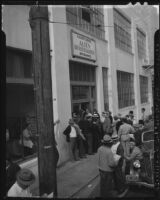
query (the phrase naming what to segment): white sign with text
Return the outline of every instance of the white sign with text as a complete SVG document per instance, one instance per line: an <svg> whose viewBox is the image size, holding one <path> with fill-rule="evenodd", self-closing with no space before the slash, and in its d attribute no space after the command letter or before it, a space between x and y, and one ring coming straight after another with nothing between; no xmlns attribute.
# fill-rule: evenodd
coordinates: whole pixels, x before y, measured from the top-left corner
<svg viewBox="0 0 160 200"><path fill-rule="evenodd" d="M96 47L95 42L94 40L87 37L83 35L73 32L72 33L72 44L73 56L75 56L91 60L96 61Z"/></svg>

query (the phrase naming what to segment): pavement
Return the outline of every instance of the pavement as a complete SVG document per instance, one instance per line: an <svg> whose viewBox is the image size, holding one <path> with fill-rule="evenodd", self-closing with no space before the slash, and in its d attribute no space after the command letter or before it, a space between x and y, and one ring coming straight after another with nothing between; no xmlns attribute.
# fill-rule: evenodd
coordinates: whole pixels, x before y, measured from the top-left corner
<svg viewBox="0 0 160 200"><path fill-rule="evenodd" d="M97 154L94 155L88 155L87 158L82 159L78 161L70 161L68 162L63 166L58 169L57 170L57 182L58 194L58 198L86 198L92 193L94 189L99 183L98 179L99 175L99 172L97 166Z"/></svg>
<svg viewBox="0 0 160 200"><path fill-rule="evenodd" d="M63 165L57 168L57 182L58 198L93 198L100 197L100 183L99 185L100 180L99 173L97 165L97 154L93 154L95 155L88 155L87 158L82 159L78 161L69 161L67 162ZM133 188L129 188L129 190L125 196L125 197L129 198L130 197L137 197L135 198L144 197L154 197L153 191L143 188L131 187ZM34 194L38 196L38 182L35 189L34 187ZM117 192L113 190L113 197L117 197ZM49 197L53 198L53 193L48 196Z"/></svg>
<svg viewBox="0 0 160 200"><path fill-rule="evenodd" d="M87 155L87 158L80 159L79 161L69 161L59 167L57 167L57 182L58 198L88 198L90 195L99 184L99 173L97 165L97 154L93 154L95 155ZM35 185L33 186L32 191L33 195L36 196L39 194L39 187L38 178L37 176L37 181ZM52 193L47 196L53 198L53 193ZM37 171L36 168L35 171Z"/></svg>

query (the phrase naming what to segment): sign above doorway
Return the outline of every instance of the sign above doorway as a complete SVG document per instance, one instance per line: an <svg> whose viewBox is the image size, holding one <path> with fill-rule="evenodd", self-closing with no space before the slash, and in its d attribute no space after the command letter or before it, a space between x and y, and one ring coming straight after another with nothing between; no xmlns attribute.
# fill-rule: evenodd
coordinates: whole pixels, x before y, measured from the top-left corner
<svg viewBox="0 0 160 200"><path fill-rule="evenodd" d="M72 39L72 54L74 57L78 57L83 58L89 60L91 60L95 62L96 60L96 45L95 40L92 39L80 34L75 32L72 29L71 33Z"/></svg>

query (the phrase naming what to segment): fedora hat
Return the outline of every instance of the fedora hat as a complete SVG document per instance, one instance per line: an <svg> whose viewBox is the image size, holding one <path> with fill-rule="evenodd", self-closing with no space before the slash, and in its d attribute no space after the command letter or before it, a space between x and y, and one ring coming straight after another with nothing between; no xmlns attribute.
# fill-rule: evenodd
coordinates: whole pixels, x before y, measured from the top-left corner
<svg viewBox="0 0 160 200"><path fill-rule="evenodd" d="M115 135L112 135L111 139L114 140L118 140L119 138L117 134L113 134Z"/></svg>
<svg viewBox="0 0 160 200"><path fill-rule="evenodd" d="M99 117L97 113L94 113L93 116L93 118L98 118Z"/></svg>
<svg viewBox="0 0 160 200"><path fill-rule="evenodd" d="M110 136L108 135L104 135L103 139L101 141L102 143L109 144L113 142Z"/></svg>
<svg viewBox="0 0 160 200"><path fill-rule="evenodd" d="M93 115L90 113L89 113L85 116L88 118L92 117Z"/></svg>
<svg viewBox="0 0 160 200"><path fill-rule="evenodd" d="M25 169L22 169L18 172L16 177L17 179L17 183L21 184L19 185L30 186L35 180L35 176L32 172L31 170L27 169L23 168Z"/></svg>

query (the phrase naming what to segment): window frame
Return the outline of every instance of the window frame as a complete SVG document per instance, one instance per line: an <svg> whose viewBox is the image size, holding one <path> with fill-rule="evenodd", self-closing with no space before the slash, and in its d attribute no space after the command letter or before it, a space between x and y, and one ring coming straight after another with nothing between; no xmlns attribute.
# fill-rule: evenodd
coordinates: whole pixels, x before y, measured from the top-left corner
<svg viewBox="0 0 160 200"><path fill-rule="evenodd" d="M119 109L122 109L127 107L134 106L135 104L135 100L134 83L134 74L132 73L122 71L118 70L117 71L117 87L118 101L118 105Z"/></svg>
<svg viewBox="0 0 160 200"><path fill-rule="evenodd" d="M137 44L138 58L141 59L145 59L146 57L146 44L147 46L146 42L147 42L146 38L147 40L145 32L141 30L141 29L137 27L136 29L137 33Z"/></svg>
<svg viewBox="0 0 160 200"><path fill-rule="evenodd" d="M98 38L99 39L105 40L105 36L104 21L104 16L103 9L101 10L98 9L98 6L93 5L91 6L85 5L84 5L80 6L82 5L76 6L77 5L71 7L73 8L74 7L75 10L77 10L76 21L76 23L74 23L75 17L72 17L73 15L72 11L68 10L70 9L69 7L71 6L66 6L66 15L67 23L72 26L75 27L80 30L90 34L91 35ZM91 19L90 23L82 19L82 9L85 9L84 6L86 6L86 9L90 9L89 10ZM99 25L100 23L100 26L95 26L98 25Z"/></svg>
<svg viewBox="0 0 160 200"><path fill-rule="evenodd" d="M149 81L147 76L139 75L140 81L140 96L141 104L146 103L148 103L149 99L149 87L148 89L149 85Z"/></svg>
<svg viewBox="0 0 160 200"><path fill-rule="evenodd" d="M131 54L132 54L132 42L131 25L131 20L124 14L116 8L114 8L113 11L114 27L115 46L120 49ZM124 27L126 26L127 28Z"/></svg>

